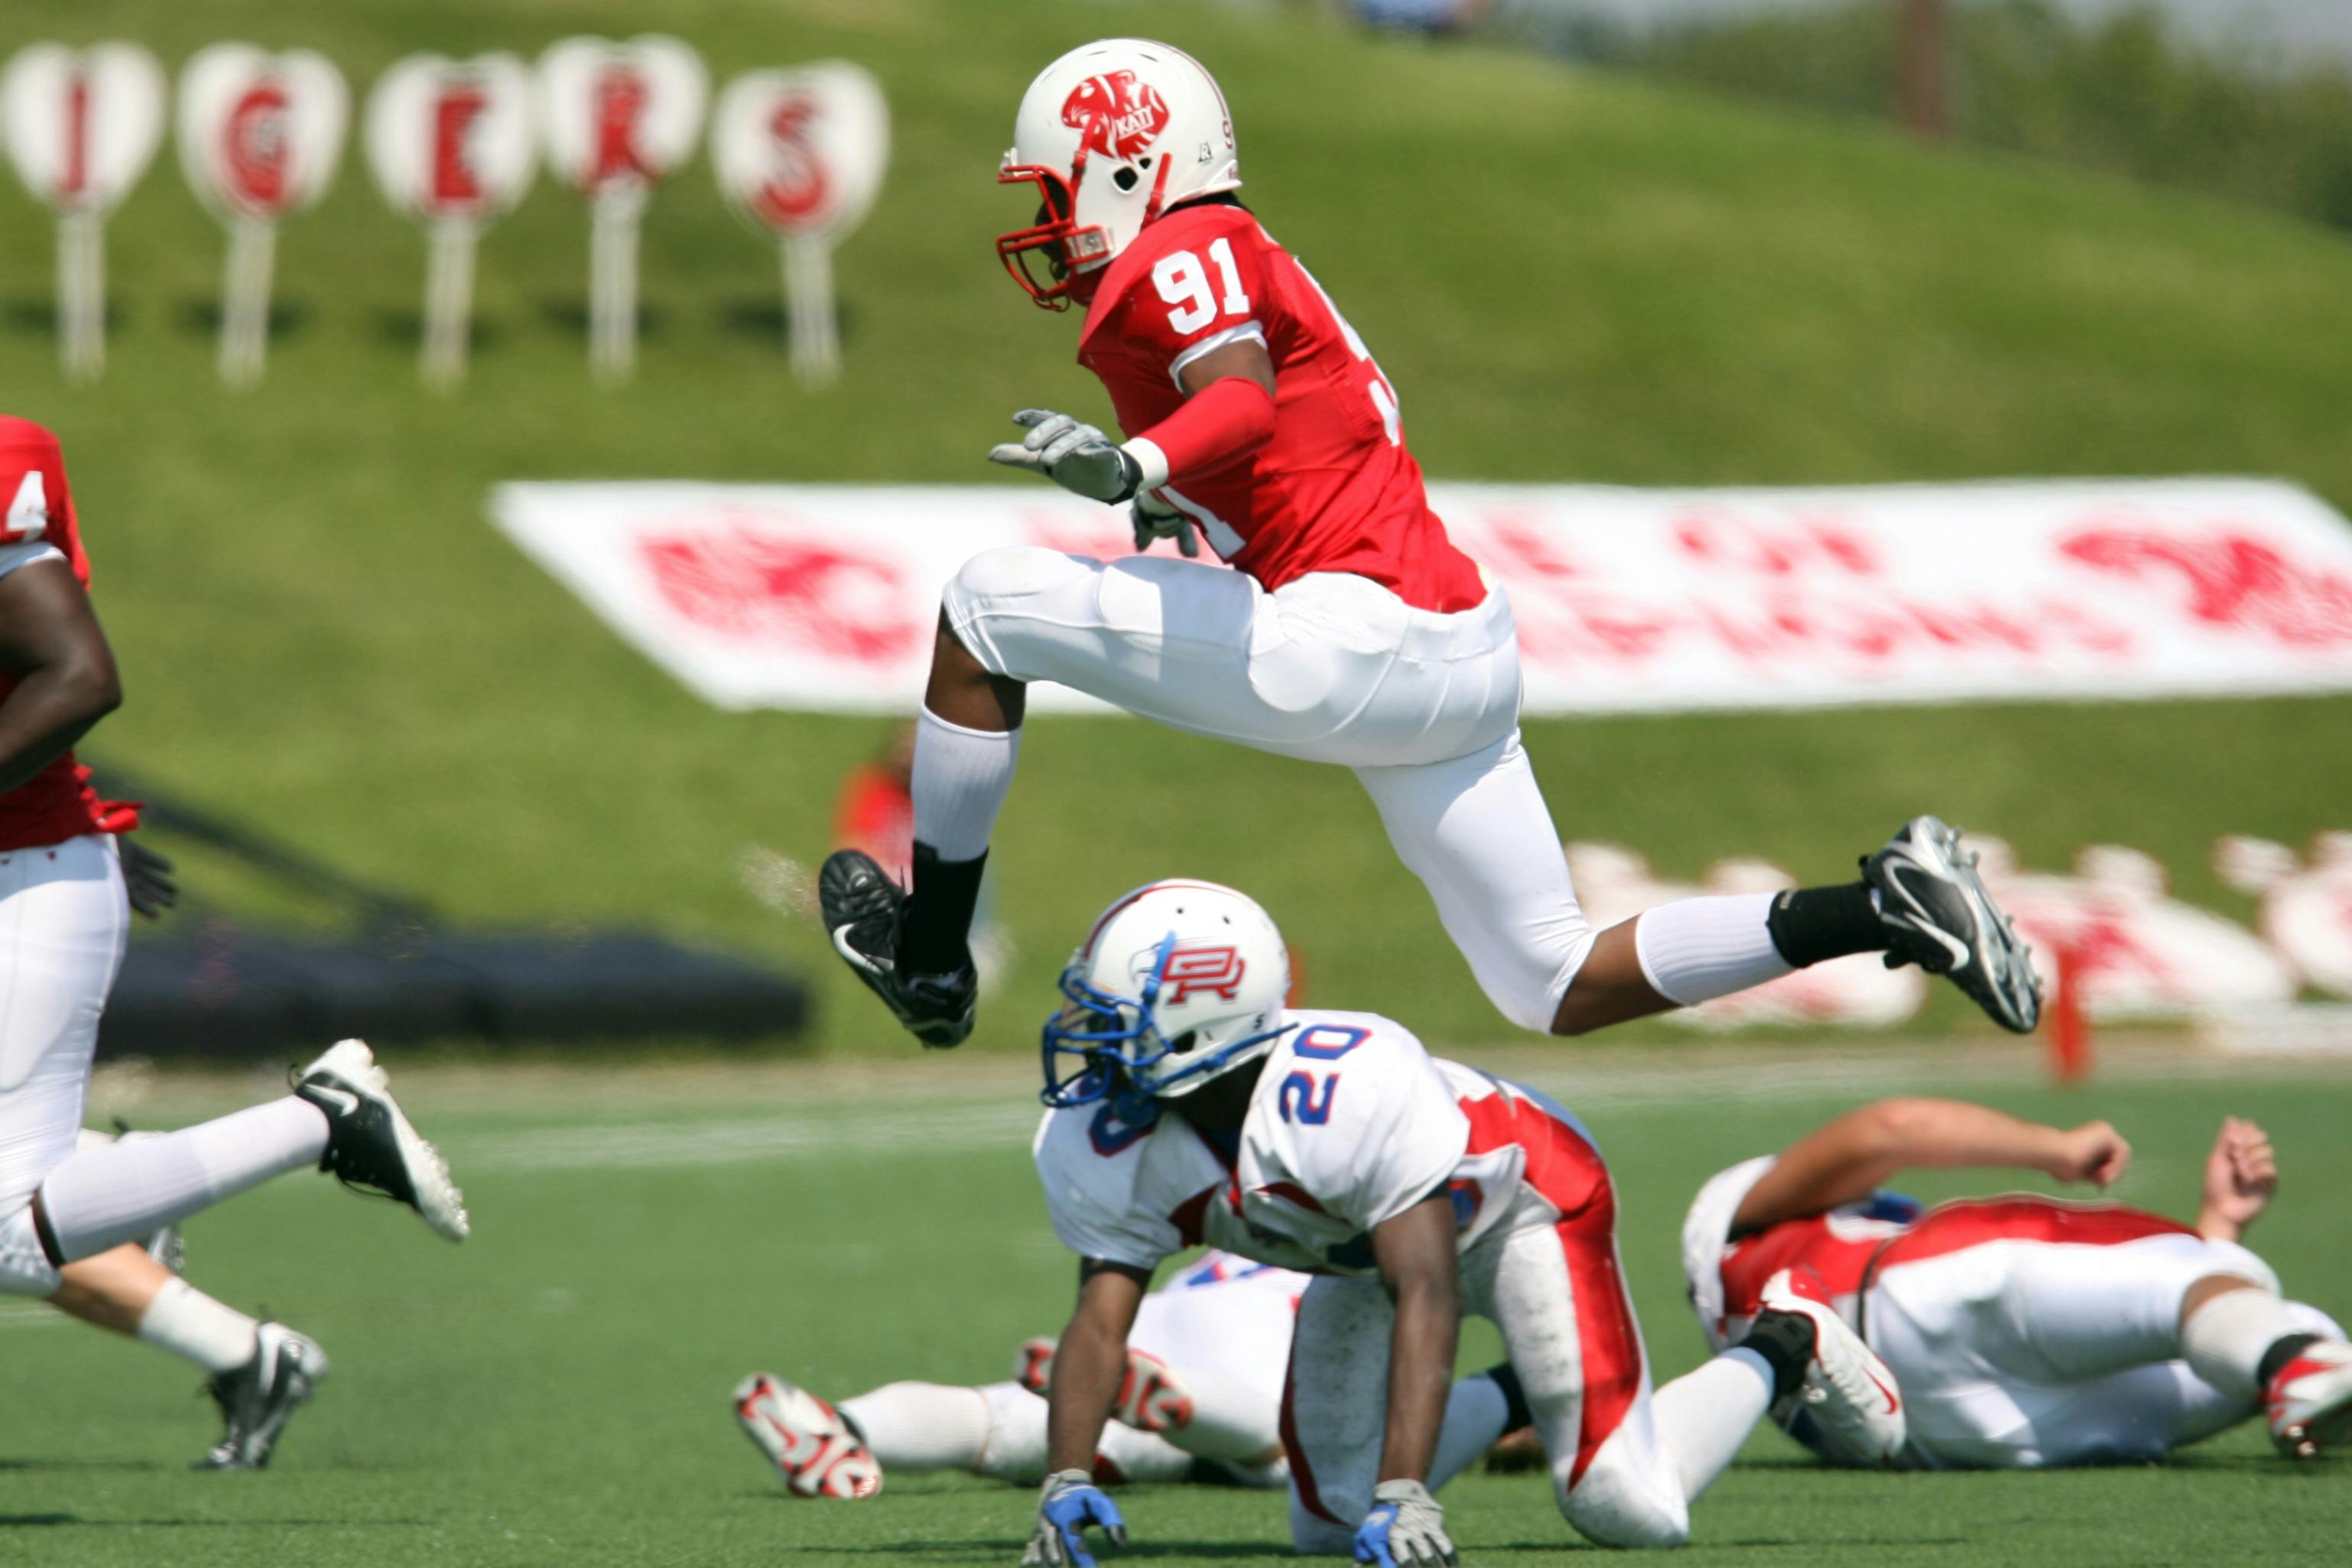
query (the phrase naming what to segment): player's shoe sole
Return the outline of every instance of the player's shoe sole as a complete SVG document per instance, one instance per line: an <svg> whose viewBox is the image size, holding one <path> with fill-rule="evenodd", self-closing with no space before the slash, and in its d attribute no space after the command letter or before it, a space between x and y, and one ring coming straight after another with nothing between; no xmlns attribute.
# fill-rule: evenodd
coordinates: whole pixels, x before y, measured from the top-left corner
<svg viewBox="0 0 2352 1568"><path fill-rule="evenodd" d="M1782 1270L1768 1281L1759 1295L1759 1312L1792 1313L1811 1322L1815 1346L1799 1397L1812 1418L1831 1432L1838 1445L1872 1464L1890 1464L1901 1451L1908 1432L1895 1377L1883 1361L1842 1321L1810 1270Z"/></svg>
<svg viewBox="0 0 2352 1568"><path fill-rule="evenodd" d="M329 1142L319 1166L351 1186L377 1193L414 1207L434 1231L453 1241L464 1241L471 1228L462 1195L440 1153L416 1132L390 1093L387 1076L363 1041L347 1039L332 1047L300 1072L293 1093L320 1109L329 1120Z"/></svg>
<svg viewBox="0 0 2352 1568"><path fill-rule="evenodd" d="M2271 1435L2280 1452L2289 1458L2306 1459L2352 1441L2352 1345L2324 1342L2309 1347L2280 1371L2265 1393Z"/></svg>
<svg viewBox="0 0 2352 1568"><path fill-rule="evenodd" d="M257 1354L242 1368L215 1376L205 1387L221 1410L226 1427L223 1437L192 1469L215 1471L262 1469L268 1464L282 1431L295 1411L309 1401L328 1367L327 1358L315 1343L280 1324L266 1322L258 1325Z"/></svg>
<svg viewBox="0 0 2352 1568"><path fill-rule="evenodd" d="M1922 815L1906 823L1882 850L1861 862L1865 883L1877 894L1881 917L1891 939L1890 962L1911 962L1953 981L1999 1025L2015 1033L2031 1033L2038 1023L2042 998L2030 947L2018 937L2011 920L1997 906L1978 872L1975 853L1960 848L1960 833L1932 815Z"/></svg>
<svg viewBox="0 0 2352 1568"><path fill-rule="evenodd" d="M1016 1352L1014 1365L1014 1381L1026 1391L1040 1397L1048 1396L1057 1341L1052 1338L1037 1337L1025 1341Z"/></svg>
<svg viewBox="0 0 2352 1568"><path fill-rule="evenodd" d="M779 1473L793 1496L856 1501L872 1497L881 1490L883 1478L878 1462L837 1412L824 1401L769 1374L759 1372L742 1381L733 1392L732 1405L740 1427Z"/></svg>
<svg viewBox="0 0 2352 1568"><path fill-rule="evenodd" d="M834 949L856 977L885 1003L900 1024L928 1048L945 1049L962 1043L973 1028L978 985L976 973L969 964L953 975L905 977L898 969L896 955L907 895L871 856L852 849L830 854L819 871L818 894L822 921Z"/></svg>

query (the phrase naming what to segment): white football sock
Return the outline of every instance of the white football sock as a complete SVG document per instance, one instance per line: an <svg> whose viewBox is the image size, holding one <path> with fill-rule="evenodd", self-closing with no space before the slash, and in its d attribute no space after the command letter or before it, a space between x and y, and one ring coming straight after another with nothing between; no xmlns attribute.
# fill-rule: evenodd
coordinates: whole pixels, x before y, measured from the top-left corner
<svg viewBox="0 0 2352 1568"><path fill-rule="evenodd" d="M1792 967L1780 953L1769 934L1767 919L1776 893L1691 898L1659 905L1639 915L1634 933L1637 956L1646 980L1658 994L1679 1006L1687 1007L1749 988L1791 972Z"/></svg>
<svg viewBox="0 0 2352 1568"><path fill-rule="evenodd" d="M1686 1501L1694 1501L1730 1464L1757 1422L1763 1417L1772 1400L1776 1375L1761 1354L1738 1346L1717 1355L1690 1373L1658 1388L1653 1396L1653 1416L1661 1440L1674 1458Z"/></svg>
<svg viewBox="0 0 2352 1568"><path fill-rule="evenodd" d="M2282 1337L2313 1332L2307 1313L2263 1289L2251 1285L2213 1297L2184 1320L2180 1334L2182 1356L2200 1380L2224 1394L2249 1400L2260 1398L2256 1372L2266 1352Z"/></svg>
<svg viewBox="0 0 2352 1568"><path fill-rule="evenodd" d="M943 862L975 860L987 851L993 826L1011 786L1019 747L1020 731L994 732L971 729L942 720L926 708L919 716L909 785L914 812L914 838L932 848Z"/></svg>
<svg viewBox="0 0 2352 1568"><path fill-rule="evenodd" d="M1165 1440L1193 1455L1226 1462L1245 1463L1281 1446L1278 1399L1268 1398L1267 1391L1217 1374L1171 1368L1193 1400L1193 1416L1184 1426L1163 1434Z"/></svg>
<svg viewBox="0 0 2352 1568"><path fill-rule="evenodd" d="M138 1323L137 1335L141 1340L184 1358L215 1374L235 1371L251 1362L257 1351L257 1322L200 1291L183 1280L174 1277L163 1286Z"/></svg>
<svg viewBox="0 0 2352 1568"><path fill-rule="evenodd" d="M969 1468L981 1475L1018 1484L1040 1482L1047 1472L1047 1401L1012 1382L989 1385L975 1391L984 1399L987 1421L981 1449Z"/></svg>
<svg viewBox="0 0 2352 1568"><path fill-rule="evenodd" d="M908 1381L894 1383L839 1403L839 1413L853 1423L884 1471L977 1470L991 1437L993 1410L985 1390ZM1042 1446L1043 1404L1039 1404L1038 1428Z"/></svg>
<svg viewBox="0 0 2352 1568"><path fill-rule="evenodd" d="M1433 1493L1479 1458L1506 1434L1508 1425L1508 1404L1502 1389L1493 1378L1484 1375L1458 1380L1451 1389L1426 1485Z"/></svg>
<svg viewBox="0 0 2352 1568"><path fill-rule="evenodd" d="M326 1147L328 1124L322 1111L290 1096L169 1134L81 1148L48 1173L39 1192L51 1233L68 1261L89 1257L144 1235L277 1176L316 1164Z"/></svg>

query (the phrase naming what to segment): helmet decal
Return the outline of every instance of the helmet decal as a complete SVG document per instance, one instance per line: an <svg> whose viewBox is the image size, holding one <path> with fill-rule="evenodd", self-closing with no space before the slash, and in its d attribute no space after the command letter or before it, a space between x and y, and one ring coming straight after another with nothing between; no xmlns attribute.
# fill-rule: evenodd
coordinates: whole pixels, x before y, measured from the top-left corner
<svg viewBox="0 0 2352 1568"><path fill-rule="evenodd" d="M1080 132L1079 157L1091 153L1123 162L1130 161L1149 148L1158 138L1171 115L1163 96L1132 69L1122 68L1087 78L1066 98L1061 113L1063 124Z"/></svg>
<svg viewBox="0 0 2352 1568"><path fill-rule="evenodd" d="M1161 970L1161 1000L1171 1007L1197 995L1213 995L1228 1001L1234 1000L1248 967L1234 946L1178 947L1170 953Z"/></svg>

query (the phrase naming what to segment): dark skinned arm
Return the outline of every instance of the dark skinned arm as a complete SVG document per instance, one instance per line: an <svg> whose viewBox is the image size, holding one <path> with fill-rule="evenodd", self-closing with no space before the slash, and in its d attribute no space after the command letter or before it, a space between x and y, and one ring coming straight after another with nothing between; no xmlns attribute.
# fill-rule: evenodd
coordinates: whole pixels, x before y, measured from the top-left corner
<svg viewBox="0 0 2352 1568"><path fill-rule="evenodd" d="M0 667L20 678L0 705L0 793L20 787L65 753L97 723L121 704L121 689L112 654L85 593L68 563L43 559L0 577Z"/></svg>
<svg viewBox="0 0 2352 1568"><path fill-rule="evenodd" d="M1733 1218L1732 1236L1748 1235L1790 1219L1808 1218L1865 1197L1897 1171L1913 1168L2004 1167L2037 1170L2063 1181L2089 1181L2105 1187L2120 1176L2130 1159L2130 1145L2105 1122L2093 1122L2067 1130L2026 1122L1990 1108L1958 1101L1899 1098L1879 1101L1834 1119L1789 1147L1772 1169L1748 1193Z"/></svg>
<svg viewBox="0 0 2352 1568"><path fill-rule="evenodd" d="M1055 1351L1049 1395L1048 1471L1092 1471L1100 1435L1116 1401L1127 1368L1127 1338L1150 1279L1150 1271L1094 1259L1080 1261L1078 1301Z"/></svg>
<svg viewBox="0 0 2352 1568"><path fill-rule="evenodd" d="M1391 1350L1386 1430L1379 1481L1403 1479L1426 1483L1451 1387L1457 1352L1461 1312L1454 1209L1450 1196L1442 1189L1374 1228L1370 1236L1381 1278L1396 1307Z"/></svg>

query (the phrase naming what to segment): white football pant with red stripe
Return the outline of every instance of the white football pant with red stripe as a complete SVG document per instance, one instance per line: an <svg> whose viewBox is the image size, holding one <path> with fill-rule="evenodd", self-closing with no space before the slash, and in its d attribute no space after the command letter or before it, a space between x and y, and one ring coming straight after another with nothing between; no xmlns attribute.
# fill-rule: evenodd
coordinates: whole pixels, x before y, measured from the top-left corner
<svg viewBox="0 0 2352 1568"><path fill-rule="evenodd" d="M1496 1324L1547 1454L1561 1513L1588 1540L1615 1547L1673 1546L1688 1538L1690 1503L1727 1465L1771 1399L1770 1379L1753 1353L1730 1351L1654 1394L1616 1245L1613 1194L1580 1192L1570 1213L1526 1183L1513 1211L1461 1257L1463 1310ZM1284 1411L1284 1436L1292 1468L1291 1521L1300 1552L1344 1552L1370 1506L1383 1448L1393 1307L1378 1278L1318 1276L1302 1299ZM1483 1451L1444 1441L1428 1483L1433 1490ZM1583 1140L1564 1122L1559 1132Z"/></svg>
<svg viewBox="0 0 2352 1568"><path fill-rule="evenodd" d="M1351 767L1372 798L1400 858L1428 887L1444 925L1496 1009L1520 1027L1545 1031L1595 937L1578 904L1558 834L1518 737L1520 678L1515 618L1500 587L1477 607L1447 615L1412 608L1379 583L1344 573L1311 573L1269 593L1249 575L1222 566L1145 554L1106 562L1025 546L974 556L945 588L943 612L957 638L990 673L1022 681L1054 681L1173 728L1289 757Z"/></svg>
<svg viewBox="0 0 2352 1568"><path fill-rule="evenodd" d="M2259 1403L2200 1381L2181 1358L2180 1303L2193 1282L2215 1275L2242 1278L2275 1295L2280 1284L2268 1264L2242 1246L2179 1232L2147 1235L2132 1210L2118 1210L2112 1241L1998 1239L1881 1268L1863 1302L1864 1337L1895 1373L1907 1401L1909 1462L1930 1468L2028 1468L2155 1459L2248 1418ZM2288 1303L2307 1332L2341 1339L2344 1332L2316 1309Z"/></svg>

